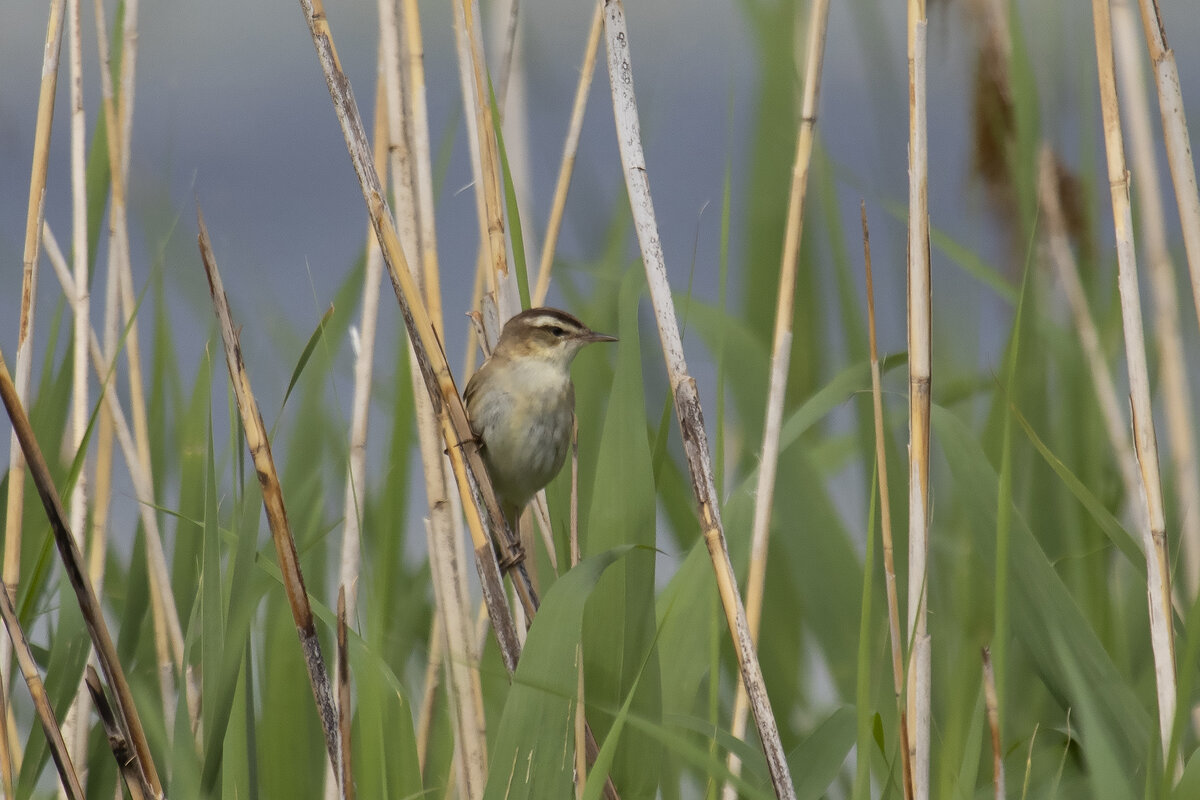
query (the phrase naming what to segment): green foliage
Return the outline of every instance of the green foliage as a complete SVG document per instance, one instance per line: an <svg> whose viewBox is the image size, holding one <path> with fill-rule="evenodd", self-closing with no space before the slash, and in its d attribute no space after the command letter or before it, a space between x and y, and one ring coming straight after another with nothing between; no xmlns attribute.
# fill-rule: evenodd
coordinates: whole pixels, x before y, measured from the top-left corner
<svg viewBox="0 0 1200 800"><path fill-rule="evenodd" d="M998 683L1002 757L1011 796L1183 799L1200 796L1200 760L1189 714L1200 692L1200 602L1182 597L1175 622L1180 704L1166 761L1159 738L1136 498L1125 498L1086 364L1053 282L1040 272L1034 165L1042 134L1036 70L1014 6L1012 135L1002 156L1013 211L1005 220L1013 256L1002 264L960 233L933 227L934 281L952 275L984 299L936 294L929 623L933 654L932 795L951 799L992 796L992 757L979 653L990 646ZM590 262L557 261L554 283L590 327L620 334L619 345L585 349L576 364L582 564L568 567L569 469L548 488L558 573L538 540L533 553L544 592L515 676L508 675L489 636L478 663L489 759L488 798L572 796L578 676L582 665L586 717L601 749L583 791L595 798L610 775L624 798L717 796L728 780L744 798L773 796L754 729L740 742L729 731L738 670L713 578L645 288L627 207L587 211L600 246ZM758 652L799 797L901 798L898 725L883 573L880 488L889 488L901 620L907 620L907 359L898 340L882 341L887 474L877 472L857 234L840 166L818 144L810 175ZM183 625L185 669L161 669L143 529L126 506L108 552L102 598L169 797L319 797L328 766L324 743L246 445L214 335L198 363L185 363L168 306L180 288L170 270L154 268L137 323L148 336L149 427L157 516L166 538L170 587ZM358 258L309 318L275 338L287 386L257 385L327 665L333 660L333 611L344 521L357 516L362 556L349 648L353 699L351 758L359 798L455 797L455 727L444 680L425 681L435 610L427 565L408 346L402 335L377 346L366 480L348 507L342 502L348 458L350 327L358 317L364 258ZM795 133L795 4L744 0L762 68L747 153L729 153L722 198L719 297L677 297L713 443L724 531L739 582L747 575L787 191ZM18 605L56 713L65 714L89 656L82 620L60 569L35 492L27 485ZM63 496L89 460L62 450L71 386L70 318L63 303L41 322L31 418ZM12 705L23 748L16 797L49 797L54 778L44 737L19 690ZM1101 339L1115 363L1121 335L1110 266L1082 241L1077 245ZM104 124L97 125L89 161L89 254L96 258L109 179ZM501 141L507 224L523 299L529 293L516 192ZM92 732L88 796L112 797L118 778L104 737ZM946 313L985 305L1002 328L950 330ZM877 297L889 329L902 327L903 296ZM864 37L882 39L882 20L852 8ZM905 219L904 205L871 197L873 216ZM980 364L972 348L986 338L1003 349L994 363ZM863 48L865 64L891 64L883 46ZM1178 555L1178 508L1168 517L1173 559ZM103 388L127 396L119 367ZM242 320L246 337L268 333L250 316ZM738 776L727 767L731 752L743 761ZM446 166L457 125L442 143Z"/></svg>

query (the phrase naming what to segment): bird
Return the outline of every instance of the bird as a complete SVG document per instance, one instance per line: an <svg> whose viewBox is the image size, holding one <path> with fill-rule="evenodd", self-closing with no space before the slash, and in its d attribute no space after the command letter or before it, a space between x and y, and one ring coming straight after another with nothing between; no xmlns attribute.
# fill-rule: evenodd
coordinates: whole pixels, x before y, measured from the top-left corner
<svg viewBox="0 0 1200 800"><path fill-rule="evenodd" d="M481 445L481 454L504 515L514 530L521 513L533 495L546 486L561 469L569 449L574 411L574 390L569 371L576 354L587 344L618 341L616 337L595 332L574 316L556 308L540 307L522 311L508 320L491 355L469 380L464 395L472 430Z"/></svg>

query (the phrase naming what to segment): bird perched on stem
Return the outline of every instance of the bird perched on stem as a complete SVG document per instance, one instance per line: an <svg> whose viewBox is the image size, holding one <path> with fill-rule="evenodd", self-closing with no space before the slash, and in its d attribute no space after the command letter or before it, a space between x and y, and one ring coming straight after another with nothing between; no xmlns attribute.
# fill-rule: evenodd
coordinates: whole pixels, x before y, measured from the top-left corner
<svg viewBox="0 0 1200 800"><path fill-rule="evenodd" d="M574 388L570 378L570 364L581 349L589 343L616 341L616 337L594 332L572 315L560 310L545 307L526 310L508 320L492 353L467 384L464 397L473 429L482 444L482 455L504 515L514 530L523 508L537 491L545 487L563 466L570 443L574 406Z"/></svg>

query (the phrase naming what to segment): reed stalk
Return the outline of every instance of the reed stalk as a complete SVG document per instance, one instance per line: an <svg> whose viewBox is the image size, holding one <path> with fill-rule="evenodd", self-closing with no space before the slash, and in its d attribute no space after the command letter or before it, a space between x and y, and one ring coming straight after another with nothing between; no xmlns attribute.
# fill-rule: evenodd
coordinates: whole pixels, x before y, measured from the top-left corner
<svg viewBox="0 0 1200 800"><path fill-rule="evenodd" d="M1195 305L1200 318L1200 189L1198 191L1179 74L1173 51L1167 43L1165 26L1160 14L1157 0L1138 0L1155 79L1168 161L1180 217Z"/></svg>
<svg viewBox="0 0 1200 800"><path fill-rule="evenodd" d="M737 588L720 517L703 415L694 378L688 373L648 182L633 80L628 30L621 0L605 0L605 20L607 58L618 142L626 183L680 428L703 536L713 564L716 581L742 677L748 695L776 795L781 798L795 798L795 791L766 691L742 601Z"/></svg>
<svg viewBox="0 0 1200 800"><path fill-rule="evenodd" d="M1114 70L1111 17L1108 0L1093 0L1092 4L1106 154L1118 260L1118 277L1127 364L1130 384L1133 439L1146 506L1147 524L1143 531L1143 545L1146 557L1150 636L1154 660L1161 740L1164 758L1168 758L1176 703L1176 673L1172 619L1171 576L1156 437L1154 429L1148 367L1146 358L1131 209L1129 202L1129 174L1125 165L1124 147Z"/></svg>
<svg viewBox="0 0 1200 800"><path fill-rule="evenodd" d="M86 116L84 111L81 0L70 0L67 6L67 35L70 84L70 157L72 232L72 263L75 291L69 294L74 321L72 343L72 383L69 425L65 440L73 456L83 444L89 413L87 370L87 339L90 328L89 318L86 162ZM63 723L63 736L73 761L87 782L87 743L90 717L89 696L81 677ZM80 470L69 499L69 524L81 552L87 548L84 537L87 514L87 467Z"/></svg>
<svg viewBox="0 0 1200 800"><path fill-rule="evenodd" d="M868 319L868 333L870 358L876 462L878 476L881 522L881 535L889 629L889 640L892 663L893 690L898 713L902 788L905 799L911 800L913 793L912 770L908 740L907 710L904 693L905 684L904 659L905 637L901 626L894 553L894 540L890 507L890 494L886 455L886 436L883 417L881 374L878 352L873 275L871 263L870 242L865 203L861 206Z"/></svg>
<svg viewBox="0 0 1200 800"><path fill-rule="evenodd" d="M1197 462L1192 398L1179 319L1179 302L1174 265L1168 246L1160 182L1156 161L1150 111L1136 30L1137 22L1130 0L1119 0L1114 6L1114 40L1118 78L1125 109L1124 122L1129 131L1130 146L1136 179L1133 183L1139 208L1138 231L1149 273L1163 410L1166 418L1168 452L1174 471L1174 486L1177 506L1180 510L1180 544L1185 597L1191 600L1200 590L1200 512L1200 466Z"/></svg>
<svg viewBox="0 0 1200 800"><path fill-rule="evenodd" d="M746 613L751 642L757 646L763 603L770 527L779 455L780 433L792 350L794 306L799 249L803 229L804 209L816 127L821 73L829 10L829 0L816 0L811 4L805 51L806 60L800 118L793 165L779 278L763 437L760 453L751 536L750 562L746 590ZM744 684L739 680L732 717L731 734L740 739L745 737L749 702ZM723 792L724 800L736 800L737 790L733 781L726 781ZM741 772L741 760L731 752L728 758L729 769L737 777Z"/></svg>
<svg viewBox="0 0 1200 800"><path fill-rule="evenodd" d="M927 628L928 537L931 388L931 290L928 198L927 111L926 61L927 21L924 0L909 0L907 7L907 28L909 87L909 190L907 295L909 387L909 523L908 628L910 641L907 695L908 744L912 773L914 799L928 800L930 764L931 643Z"/></svg>
<svg viewBox="0 0 1200 800"><path fill-rule="evenodd" d="M21 296L14 373L16 398L23 404L28 402L32 363L32 348L38 277L38 261L45 210L45 197L50 143L65 17L65 0L53 0L49 6L35 128L22 258ZM26 464L15 431L10 436L3 558L0 578L14 593L19 585ZM20 757L16 751L19 741L10 703L5 703L4 717L0 722L6 729L6 735L0 738L0 771L10 778ZM0 636L0 691L8 692L11 685L12 654L11 643Z"/></svg>
<svg viewBox="0 0 1200 800"><path fill-rule="evenodd" d="M603 25L603 0L599 0L596 4L592 19L573 102L571 115L565 140L544 241L541 253L535 286L532 293L531 305L535 307L543 305L548 292L552 266L565 210L566 200L574 169L589 91L591 87Z"/></svg>

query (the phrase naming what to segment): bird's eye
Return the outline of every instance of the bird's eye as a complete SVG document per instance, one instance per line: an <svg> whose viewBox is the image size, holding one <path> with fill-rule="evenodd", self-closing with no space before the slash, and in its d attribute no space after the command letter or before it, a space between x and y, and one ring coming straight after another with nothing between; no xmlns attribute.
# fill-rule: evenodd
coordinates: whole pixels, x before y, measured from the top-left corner
<svg viewBox="0 0 1200 800"><path fill-rule="evenodd" d="M562 337L565 333L564 329L558 326L551 326L547 329L550 333L557 337Z"/></svg>

